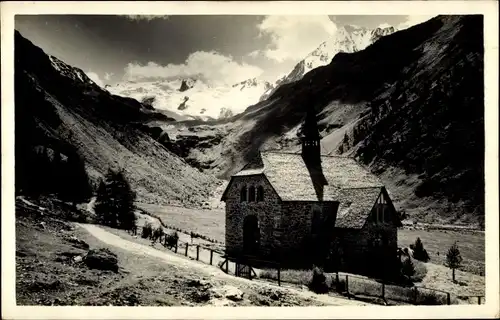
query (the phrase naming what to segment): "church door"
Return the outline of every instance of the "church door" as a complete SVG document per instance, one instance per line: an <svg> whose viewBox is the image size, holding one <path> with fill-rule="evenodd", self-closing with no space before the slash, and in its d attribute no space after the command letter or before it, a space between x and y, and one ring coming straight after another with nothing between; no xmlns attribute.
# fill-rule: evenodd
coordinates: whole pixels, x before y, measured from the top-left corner
<svg viewBox="0 0 500 320"><path fill-rule="evenodd" d="M243 225L243 244L244 254L253 255L257 253L259 245L260 232L258 224L258 218L254 215L250 215L245 217Z"/></svg>

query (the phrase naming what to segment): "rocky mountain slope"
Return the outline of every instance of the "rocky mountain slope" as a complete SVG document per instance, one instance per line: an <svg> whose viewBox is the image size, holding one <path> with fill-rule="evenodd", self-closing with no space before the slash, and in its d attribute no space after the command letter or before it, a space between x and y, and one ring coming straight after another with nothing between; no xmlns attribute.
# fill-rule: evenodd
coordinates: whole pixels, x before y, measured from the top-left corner
<svg viewBox="0 0 500 320"><path fill-rule="evenodd" d="M17 193L34 192L61 192L63 181L78 195L89 190L85 183L90 180L92 186L110 168L122 168L138 196L137 200L145 202L199 204L208 197L210 190L219 183L213 176L202 173L168 150L148 133L140 130L142 123L154 120L160 120L168 123L172 119L156 111L147 104L142 104L133 99L116 96L101 88L86 76L84 72L46 54L16 31L15 36L15 121L16 189ZM68 181L61 176L61 165L68 162L75 163L69 172L79 171L78 180Z"/></svg>
<svg viewBox="0 0 500 320"><path fill-rule="evenodd" d="M182 140L187 131L208 136L224 135L222 139L209 143L194 144L184 152L194 162L198 162L223 177L227 177L238 170L256 154L257 150L271 148L298 150L301 127L306 109L313 108L317 113L322 136L322 153L327 154L344 154L354 156L384 180L397 204L412 217L425 221L480 223L484 216L484 144L483 57L482 16L438 16L426 22L381 38L363 50L352 53L337 53L329 65L314 69L304 75L300 80L281 86L269 97L228 121L208 122L202 125L185 122L184 127L171 126L165 129Z"/></svg>

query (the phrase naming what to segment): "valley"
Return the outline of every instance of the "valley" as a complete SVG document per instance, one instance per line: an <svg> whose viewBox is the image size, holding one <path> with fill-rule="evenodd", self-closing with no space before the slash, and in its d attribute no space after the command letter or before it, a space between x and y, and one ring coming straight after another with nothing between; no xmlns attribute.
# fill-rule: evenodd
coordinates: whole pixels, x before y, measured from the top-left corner
<svg viewBox="0 0 500 320"><path fill-rule="evenodd" d="M348 156L377 176L386 187L404 226L397 231L397 247L408 248L420 237L431 259L415 265L424 271L417 285L449 292L465 303L469 296L484 296L485 271L484 196L484 106L482 16L438 16L408 29L344 27L298 63L293 70L273 82L252 78L228 86L214 85L199 75L142 81L124 80L113 85L98 85L81 70L45 52L16 30L15 34L16 282L18 303L27 305L276 306L364 305L375 302L351 299L332 292L321 296L302 287L279 287L269 282L273 272L253 282L226 274L216 265L209 266L180 255L132 231L105 226L103 215L121 207L111 190L114 186L123 193L134 223L140 229L149 223L161 232L178 233L178 242L192 243L191 254L199 244L222 252L225 248L225 205L221 198L230 178L262 151L275 150L300 152L305 114L310 111L317 117L322 155ZM458 281L451 281L445 253L457 240L463 260L457 271ZM101 255L101 264L113 262L111 271L92 268L92 254ZM97 213L97 198L108 199L111 204ZM310 278L310 271L284 272L289 275ZM119 172L124 181L109 180L110 172Z"/></svg>
<svg viewBox="0 0 500 320"><path fill-rule="evenodd" d="M479 30L482 23L478 17L443 17L439 16L422 24L381 38L364 50L351 53L337 53L330 64L313 69L297 81L282 85L272 95L229 119L213 120L204 122L184 121L174 124L155 120L151 125L161 127L178 144L183 146L182 156L195 166L222 179L227 179L241 168L260 150L279 150L296 151L300 143L301 127L305 110L312 108L316 111L322 136L321 145L323 154L352 156L383 180L397 206L409 219L427 223L469 225L482 228L484 224L484 182L482 170L484 157L482 85L482 43L468 35ZM186 132L205 138L192 140ZM438 50L433 43L443 44Z"/></svg>

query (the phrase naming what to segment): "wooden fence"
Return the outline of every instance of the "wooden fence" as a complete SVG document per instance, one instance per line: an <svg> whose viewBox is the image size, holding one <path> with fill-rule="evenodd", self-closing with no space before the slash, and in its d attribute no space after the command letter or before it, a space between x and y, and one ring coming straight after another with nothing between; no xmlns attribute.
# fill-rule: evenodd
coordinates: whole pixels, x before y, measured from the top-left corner
<svg viewBox="0 0 500 320"><path fill-rule="evenodd" d="M360 298L369 297L382 299L385 303L394 302L415 305L449 305L457 303L457 299L466 300L473 304L485 304L484 296L466 296L454 297L448 292L440 290L417 286L403 286L395 284L386 283L380 280L373 279L339 272L332 274L325 274L330 278L328 282L330 291L350 298ZM227 274L238 276L238 265L243 263L235 258L227 257L223 251L201 245L180 241L178 238L174 243L168 241L168 236L164 235L155 241L170 250L176 253L197 261L218 267ZM287 283L295 285L307 285L303 280L297 280L282 278L283 270L280 265L275 262L256 260L255 261L262 264L267 264L266 270L276 270L276 274L271 277L265 277L265 280L275 280L280 287L283 283ZM250 278L254 277L259 277L259 274L254 272L252 263L246 263L252 271ZM140 237L141 233L136 230L133 234Z"/></svg>

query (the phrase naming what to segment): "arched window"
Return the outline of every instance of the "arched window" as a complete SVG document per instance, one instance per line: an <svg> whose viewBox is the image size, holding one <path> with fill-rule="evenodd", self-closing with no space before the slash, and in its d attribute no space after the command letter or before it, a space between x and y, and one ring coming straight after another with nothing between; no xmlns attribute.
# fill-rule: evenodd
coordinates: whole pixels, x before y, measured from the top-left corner
<svg viewBox="0 0 500 320"><path fill-rule="evenodd" d="M257 189L257 201L264 201L264 188L262 186L258 186Z"/></svg>
<svg viewBox="0 0 500 320"><path fill-rule="evenodd" d="M243 186L240 191L240 201L243 202L247 201L247 190L246 186Z"/></svg>
<svg viewBox="0 0 500 320"><path fill-rule="evenodd" d="M249 189L248 201L250 202L255 201L256 194L256 190L254 186L250 186Z"/></svg>

